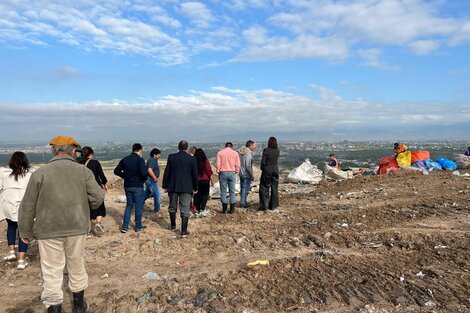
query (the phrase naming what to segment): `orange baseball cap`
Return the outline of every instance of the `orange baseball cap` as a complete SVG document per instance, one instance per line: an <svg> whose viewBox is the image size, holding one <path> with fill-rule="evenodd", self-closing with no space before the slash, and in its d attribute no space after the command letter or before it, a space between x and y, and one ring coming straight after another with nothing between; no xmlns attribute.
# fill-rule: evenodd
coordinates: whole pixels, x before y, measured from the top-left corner
<svg viewBox="0 0 470 313"><path fill-rule="evenodd" d="M69 136L62 135L54 138L50 141L50 145L53 146L62 146L69 145L79 147L80 145L74 138Z"/></svg>

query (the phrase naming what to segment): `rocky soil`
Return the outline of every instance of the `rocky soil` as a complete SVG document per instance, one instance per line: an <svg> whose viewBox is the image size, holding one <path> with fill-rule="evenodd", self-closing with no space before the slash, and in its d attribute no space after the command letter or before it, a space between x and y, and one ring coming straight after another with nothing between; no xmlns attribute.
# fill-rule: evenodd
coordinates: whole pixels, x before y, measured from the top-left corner
<svg viewBox="0 0 470 313"><path fill-rule="evenodd" d="M103 236L90 238L87 243L87 267L90 287L85 291L90 312L238 312L242 313L297 312L470 312L470 180L447 172L426 175L406 173L377 177L361 177L335 184L323 181L318 187L289 185L281 186L281 208L266 213L238 208L236 214L220 214L218 200L210 200L211 216L190 219L190 238L179 239L179 220L177 233L170 231L167 213L167 196L163 195L163 214L159 218L151 211L152 201L148 200L144 215L145 232L121 234L119 230L125 204L116 202L116 198L124 193L121 184L115 181L107 195L106 203L108 214L104 221L106 232ZM33 242L29 252L30 266L24 271L16 271L16 263L4 263L0 268L0 312L44 312L40 301L41 283L37 244ZM70 293L66 293L63 312L71 312ZM270 264L248 267L247 263L258 260L268 260ZM0 233L5 234L6 223L0 223ZM6 239L2 243L6 252ZM65 274L64 287L67 291Z"/></svg>

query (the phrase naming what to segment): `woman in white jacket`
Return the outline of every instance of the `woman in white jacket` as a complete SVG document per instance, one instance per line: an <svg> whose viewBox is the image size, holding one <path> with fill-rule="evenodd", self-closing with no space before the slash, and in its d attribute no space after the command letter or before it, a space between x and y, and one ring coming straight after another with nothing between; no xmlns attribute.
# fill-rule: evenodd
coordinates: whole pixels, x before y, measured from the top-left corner
<svg viewBox="0 0 470 313"><path fill-rule="evenodd" d="M15 251L15 246L18 229L18 210L25 193L26 187L31 176L31 170L28 159L24 153L16 151L12 156L7 167L0 167L0 220L6 219L8 224L7 233L8 248L9 252L4 258L5 261L15 261L17 258ZM28 245L19 238L18 249L18 262L17 269L24 269L28 266L28 262L24 259Z"/></svg>

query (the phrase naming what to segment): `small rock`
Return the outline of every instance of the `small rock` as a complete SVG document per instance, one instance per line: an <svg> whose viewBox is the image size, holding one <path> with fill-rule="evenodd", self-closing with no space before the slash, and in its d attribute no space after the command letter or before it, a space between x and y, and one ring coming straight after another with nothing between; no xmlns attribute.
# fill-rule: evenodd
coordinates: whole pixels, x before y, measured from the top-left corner
<svg viewBox="0 0 470 313"><path fill-rule="evenodd" d="M246 238L246 236L243 236L241 237L236 240L237 244L240 244L244 242Z"/></svg>
<svg viewBox="0 0 470 313"><path fill-rule="evenodd" d="M161 240L159 239L155 239L154 244L156 246L161 246L162 244Z"/></svg>
<svg viewBox="0 0 470 313"><path fill-rule="evenodd" d="M301 242L299 238L298 237L295 237L291 238L291 243L290 241L291 245L292 245L296 247L299 247L301 244Z"/></svg>
<svg viewBox="0 0 470 313"><path fill-rule="evenodd" d="M343 223L342 225L341 223L341 227L346 228L350 227L349 226L347 223Z"/></svg>
<svg viewBox="0 0 470 313"><path fill-rule="evenodd" d="M436 303L432 301L428 301L423 304L428 307L432 307L436 306Z"/></svg>
<svg viewBox="0 0 470 313"><path fill-rule="evenodd" d="M328 232L324 234L324 238L327 240L330 240L332 236L332 233L330 232Z"/></svg>
<svg viewBox="0 0 470 313"><path fill-rule="evenodd" d="M403 304L408 302L409 301L408 298L405 297L405 296L401 296L397 298L396 301L397 304Z"/></svg>
<svg viewBox="0 0 470 313"><path fill-rule="evenodd" d="M102 279L104 279L109 278L109 274L107 273L105 273L99 277Z"/></svg>

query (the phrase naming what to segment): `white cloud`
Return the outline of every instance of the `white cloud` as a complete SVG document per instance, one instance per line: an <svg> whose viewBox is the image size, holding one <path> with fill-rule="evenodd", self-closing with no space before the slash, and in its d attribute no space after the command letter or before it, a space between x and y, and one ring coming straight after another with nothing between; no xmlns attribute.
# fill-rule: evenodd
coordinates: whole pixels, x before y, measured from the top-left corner
<svg viewBox="0 0 470 313"><path fill-rule="evenodd" d="M358 50L358 55L365 60L363 64L364 66L377 68L390 71L398 71L401 69L397 66L390 65L381 61L380 60L380 56L382 53L382 51L378 49L372 48L374 49L362 49Z"/></svg>
<svg viewBox="0 0 470 313"><path fill-rule="evenodd" d="M204 3L198 2L186 2L181 4L180 9L182 14L189 18L193 24L200 28L206 28L210 26L211 22L215 19L211 12Z"/></svg>
<svg viewBox="0 0 470 313"><path fill-rule="evenodd" d="M348 57L348 48L346 42L340 38L328 37L330 38L324 38L312 36L300 36L292 40L287 37L270 37L266 39L263 44L253 44L249 45L240 51L239 55L234 58L235 61L252 61L275 60L306 59L317 58L333 60L342 60ZM253 36L247 38L253 43Z"/></svg>
<svg viewBox="0 0 470 313"><path fill-rule="evenodd" d="M438 49L440 46L439 42L432 40L420 40L412 42L409 45L410 49L416 54L421 55L425 55L430 54Z"/></svg>
<svg viewBox="0 0 470 313"><path fill-rule="evenodd" d="M309 59L323 59L331 61L342 61L355 54L360 46L380 50L386 58L389 46L407 47L413 53L420 55L430 54L444 48L470 43L470 19L465 14L446 10L447 1L403 0L355 0L347 1L325 0L312 1L304 0L263 0L185 1L166 0L157 2L148 0L104 0L100 1L82 0L73 1L45 0L25 1L5 0L0 2L0 41L12 45L54 45L54 41L89 51L96 50L121 54L136 54L155 59L158 63L177 64L188 62L193 55L218 52L228 60L243 61ZM365 65L385 69L395 68L370 59Z"/></svg>
<svg viewBox="0 0 470 313"><path fill-rule="evenodd" d="M62 66L58 68L57 67L57 72L60 76L65 77L75 77L80 75L80 71L77 69L70 66Z"/></svg>
<svg viewBox="0 0 470 313"><path fill-rule="evenodd" d="M212 92L194 91L182 96L168 95L154 101L130 103L122 101L106 102L65 103L54 103L24 105L20 104L0 105L0 125L9 125L9 132L1 132L0 140L10 139L15 135L21 136L22 130L47 125L47 136L55 135L56 128L65 125L88 125L89 135L98 134L104 138L119 139L123 136L137 136L143 128L142 134L157 132L161 138L177 138L188 137L200 139L209 138L215 134L230 134L235 137L240 131L258 133L265 131L320 131L327 128L334 132L346 131L358 127L369 129L381 129L384 134L391 130L396 132L407 127L411 124L415 127L439 127L444 124L453 125L466 124L470 118L470 103L395 103L391 105L370 102L360 99L345 99L332 90L323 86L310 85L317 97L301 95L290 92L268 89L251 91L221 86L213 87ZM410 135L403 130L402 136ZM246 119L248 115L255 119ZM76 128L77 133L82 128Z"/></svg>

